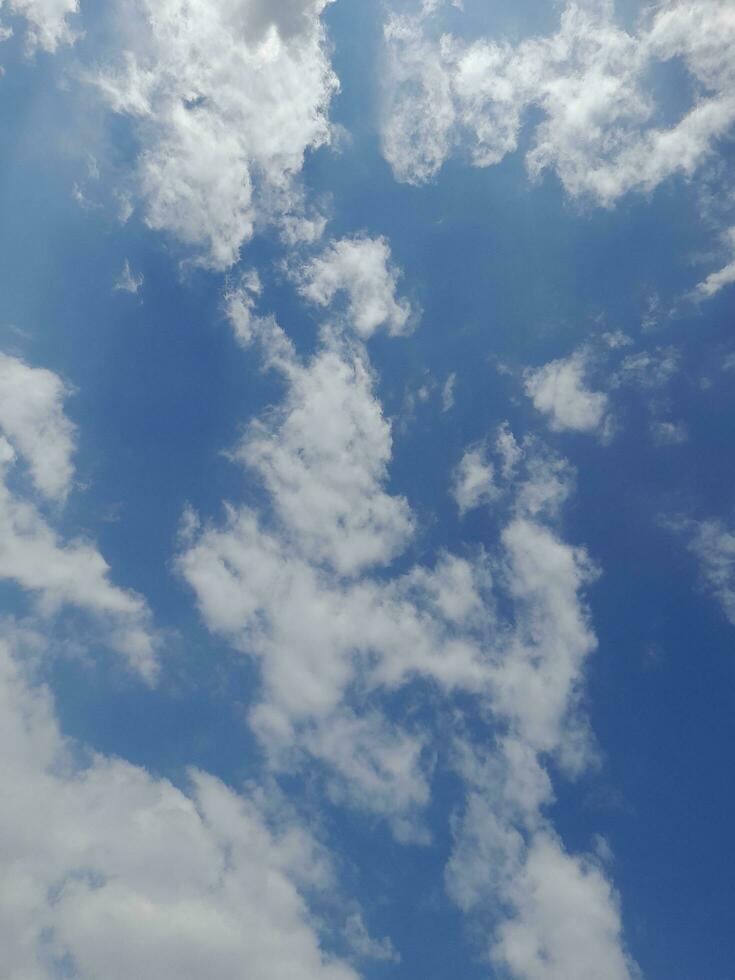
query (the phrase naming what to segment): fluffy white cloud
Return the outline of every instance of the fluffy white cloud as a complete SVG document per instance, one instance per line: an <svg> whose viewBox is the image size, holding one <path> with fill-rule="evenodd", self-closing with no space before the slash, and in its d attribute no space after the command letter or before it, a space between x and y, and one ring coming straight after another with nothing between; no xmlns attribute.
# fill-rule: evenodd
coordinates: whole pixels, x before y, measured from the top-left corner
<svg viewBox="0 0 735 980"><path fill-rule="evenodd" d="M598 865L592 861L568 855L556 837L546 832L539 832L533 837L507 893L514 915L499 926L491 951L493 962L505 966L517 980L588 980L591 976L603 980L631 980L640 974L626 954L622 942L622 927L617 897Z"/></svg>
<svg viewBox="0 0 735 980"><path fill-rule="evenodd" d="M479 591L484 585L483 571L462 560L447 557L433 569L417 569L389 584L369 578L351 584L295 556L284 539L264 531L251 510L231 511L224 527L194 530L194 540L178 558L178 568L195 591L206 625L259 659L263 695L250 714L251 723L278 769L301 764L304 753L328 766L331 796L387 818L399 839L423 838L419 812L428 799L428 773L421 732L398 729L364 699L374 692L395 690L417 676L426 676L449 693L458 689L480 692L486 682L481 650L467 631L485 621Z"/></svg>
<svg viewBox="0 0 735 980"><path fill-rule="evenodd" d="M79 11L79 0L7 0L6 7L14 14L24 17L27 21L26 42L31 53L38 48L52 52L61 44L74 42L75 34L69 22L68 18ZM2 25L0 25L0 40L2 40ZM4 5L0 0L0 14Z"/></svg>
<svg viewBox="0 0 735 980"><path fill-rule="evenodd" d="M612 2L595 0L587 3L566 2L556 34L529 38L517 44L484 39L468 42L447 35L432 36L431 9L418 16L392 15L385 29L388 63L383 131L383 151L397 178L417 184L433 177L456 146L466 147L474 166L489 166L517 148L525 111L533 105L543 113L525 162L532 177L553 168L570 196L586 196L607 207L629 190L649 191L672 174L692 175L735 123L735 100L732 83L735 72L735 20L729 0L679 1L662 5L641 21L638 34L630 34L616 24ZM659 126L646 76L652 65L676 57L681 57L697 89L693 105L672 126Z"/></svg>
<svg viewBox="0 0 735 980"><path fill-rule="evenodd" d="M487 458L486 447L481 445L468 448L464 453L453 475L452 493L462 514L481 505L492 502L498 495L498 490L494 482L494 466Z"/></svg>
<svg viewBox="0 0 735 980"><path fill-rule="evenodd" d="M261 475L285 534L308 560L328 563L341 574L352 575L371 565L387 563L401 549L414 528L407 501L384 491L391 450L391 429L374 394L372 374L365 353L329 333L324 335L322 348L304 365L298 361L275 324L267 323L272 343L281 344L278 364L288 383L287 396L279 409L262 420L253 421L232 456Z"/></svg>
<svg viewBox="0 0 735 980"><path fill-rule="evenodd" d="M517 980L585 980L591 976L607 980L632 980L641 974L624 947L618 898L599 864L589 857L570 855L549 824L543 810L554 800L550 781L536 751L521 738L505 736L497 740L492 750L476 750L460 740L455 763L467 786L467 797L453 824L453 850L445 874L449 894L462 909L484 922L491 933L486 952L495 966Z"/></svg>
<svg viewBox="0 0 735 980"><path fill-rule="evenodd" d="M64 414L63 402L70 392L59 377L48 370L30 367L19 359L0 352L0 430L27 462L33 481L40 492L49 498L63 502L70 489L73 472L74 428Z"/></svg>
<svg viewBox="0 0 735 980"><path fill-rule="evenodd" d="M5 791L0 817L0 868L4 884L0 901L0 944L3 950L3 974L10 980L51 980L62 973L83 980L182 980L213 976L235 980L249 975L269 980L298 975L306 980L356 980L354 970L320 951L314 916L300 891L333 887L328 869L311 839L292 818L281 815L275 826L258 795L239 796L206 773L190 772L188 792L121 760L91 754L65 740L59 731L47 689L31 685L5 637L0 645L0 763Z"/></svg>
<svg viewBox="0 0 735 980"><path fill-rule="evenodd" d="M299 194L294 182L302 166L305 153L329 141L328 105L338 84L329 64L320 16L326 0L278 2L219 0L140 0L125 19L127 34L121 39L122 56L116 64L87 74L113 110L136 119L141 148L137 166L137 181L149 226L166 231L197 250L203 263L224 270L237 261L241 246L252 236L255 224L300 210Z"/></svg>
<svg viewBox="0 0 735 980"><path fill-rule="evenodd" d="M73 477L74 428L63 413L63 400L67 392L59 377L49 371L31 367L8 355L0 355L0 474L0 578L12 580L36 598L39 615L51 616L67 603L92 614L103 626L107 642L127 658L133 668L150 680L156 673L155 638L151 630L149 609L141 596L110 583L109 566L93 544L85 540L63 541L35 504L11 488L10 473L20 473L24 461L33 482L42 493L56 501L64 501Z"/></svg>
<svg viewBox="0 0 735 980"><path fill-rule="evenodd" d="M358 236L333 241L325 251L298 269L295 273L301 294L315 304L324 307L332 303L338 294L344 293L347 300L346 316L349 324L359 336L366 339L382 326L390 335L404 334L412 329L414 319L409 302L404 298L395 298L400 271L390 263L390 247L385 239Z"/></svg>
<svg viewBox="0 0 735 980"><path fill-rule="evenodd" d="M554 360L536 370L528 369L524 372L524 388L536 409L548 418L550 427L556 431L572 430L604 434L607 420L608 396L603 392L592 391L586 387L587 359L583 351L578 351L566 358Z"/></svg>

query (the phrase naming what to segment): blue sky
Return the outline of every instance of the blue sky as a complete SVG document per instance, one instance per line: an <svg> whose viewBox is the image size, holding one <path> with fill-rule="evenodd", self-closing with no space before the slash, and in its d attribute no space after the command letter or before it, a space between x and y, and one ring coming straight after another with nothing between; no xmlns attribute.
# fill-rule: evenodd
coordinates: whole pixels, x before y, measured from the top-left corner
<svg viewBox="0 0 735 980"><path fill-rule="evenodd" d="M729 980L735 959L732 913L735 560L733 421L735 253L735 10L728 0L544 3L167 0L5 0L0 3L0 471L0 690L5 802L0 808L0 938L11 980L200 978L596 980Z"/></svg>

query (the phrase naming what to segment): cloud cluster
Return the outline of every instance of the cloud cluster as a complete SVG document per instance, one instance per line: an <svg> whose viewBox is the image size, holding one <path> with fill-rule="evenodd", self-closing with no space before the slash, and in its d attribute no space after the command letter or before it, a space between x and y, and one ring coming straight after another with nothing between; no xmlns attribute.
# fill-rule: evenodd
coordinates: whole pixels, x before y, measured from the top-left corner
<svg viewBox="0 0 735 980"><path fill-rule="evenodd" d="M251 238L256 225L299 211L301 204L296 180L307 151L329 142L328 106L338 83L329 63L320 16L327 0L285 0L269 5L256 0L239 3L229 0L138 0L126 22L130 28L120 41L121 52L112 62L86 74L112 110L134 119L140 145L135 178L149 227L168 232L195 250L200 261L215 269L226 269L237 261L241 246Z"/></svg>
<svg viewBox="0 0 735 980"><path fill-rule="evenodd" d="M487 39L468 42L447 34L434 36L431 7L418 15L392 15L386 24L387 76L382 138L384 154L398 179L417 184L432 178L457 146L468 151L473 166L490 166L517 149L528 108L537 108L542 113L525 160L531 178L547 170L555 171L568 194L609 206L629 190L649 191L675 173L689 178L716 149L716 143L735 125L735 19L729 0L672 0L644 15L635 34L617 25L611 0L569 1L565 5L557 32L546 36L532 37L515 44ZM647 77L653 66L680 58L695 88L692 105L671 126L660 122Z"/></svg>
<svg viewBox="0 0 735 980"><path fill-rule="evenodd" d="M497 824L501 836L521 843L505 855L502 876L491 848L470 848L471 860L463 862L461 841L470 839L456 823L456 851L446 875L450 892L468 913L476 911L467 877L497 878L491 890L508 914L491 923L493 958L520 979L542 977L540 964L553 961L556 978L573 968L572 937L579 916L586 925L584 955L574 976L597 971L608 980L625 980L636 975L622 945L617 899L605 875L584 859L567 854L542 812L551 795L546 759L575 774L596 754L580 704L586 661L597 645L582 594L598 573L583 548L563 542L556 530L557 518L574 482L570 467L531 438L517 443L507 424L500 427L492 447L469 448L458 470L454 493L466 508L502 498L501 529L497 550L460 556L442 551L433 561L398 570L390 565L408 539L412 519L406 500L387 491L390 431L374 392L367 351L349 335L357 312L345 317L341 328L324 328L319 349L303 364L275 319L255 313L260 283L250 274L239 289L229 290L227 305L237 337L259 344L266 365L281 372L287 386L281 403L252 424L232 456L261 475L268 500L261 506L228 506L223 522L204 522L188 511L176 567L194 591L205 624L257 661L262 684L248 717L274 770L308 771L322 782L333 802L387 821L398 841L428 841L425 818L435 768L445 751L432 724L391 710L393 697L437 693L425 703L485 727L496 746L486 765L504 766L515 809L487 798L481 832ZM557 884L570 897L559 907L551 900ZM457 766L468 786L468 801L474 792L472 778ZM394 534L397 514L401 515L401 534Z"/></svg>

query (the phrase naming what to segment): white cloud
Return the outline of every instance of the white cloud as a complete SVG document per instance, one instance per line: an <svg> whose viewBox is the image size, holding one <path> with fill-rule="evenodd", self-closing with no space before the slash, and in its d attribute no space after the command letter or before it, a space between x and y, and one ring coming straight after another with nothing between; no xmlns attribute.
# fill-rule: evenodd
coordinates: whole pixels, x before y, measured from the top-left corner
<svg viewBox="0 0 735 980"><path fill-rule="evenodd" d="M67 19L79 11L79 0L7 0L7 8L14 14L24 17L27 21L26 40L28 48L32 52L39 48L52 53L62 44L74 43L76 35ZM0 13L4 4L0 0ZM4 39L0 30L0 40Z"/></svg>
<svg viewBox="0 0 735 980"><path fill-rule="evenodd" d="M294 357L282 364L289 390L283 405L265 419L252 423L233 456L261 475L285 533L309 560L328 563L342 574L353 575L371 565L387 563L402 547L414 529L407 501L384 491L391 450L390 427L373 392L373 379L365 353L327 334L322 347L305 366Z"/></svg>
<svg viewBox="0 0 735 980"><path fill-rule="evenodd" d="M357 236L331 242L328 248L318 256L305 264L295 272L301 295L321 307L329 306L338 294L345 293L347 300L346 317L351 328L361 337L366 339L382 326L391 335L405 334L412 329L414 317L409 303L405 298L395 298L400 271L390 263L390 247L385 239Z"/></svg>
<svg viewBox="0 0 735 980"><path fill-rule="evenodd" d="M0 430L27 462L34 483L40 492L49 498L63 502L70 489L73 472L74 428L63 413L63 402L70 392L59 377L48 370L30 367L19 359L0 352Z"/></svg>
<svg viewBox="0 0 735 980"><path fill-rule="evenodd" d="M143 274L135 275L130 266L129 261L126 257L122 270L113 287L114 291L122 291L137 295L144 281Z"/></svg>
<svg viewBox="0 0 735 980"><path fill-rule="evenodd" d="M653 419L650 425L651 432L654 442L659 445L677 445L688 441L688 431L686 427L683 423L678 423L667 420Z"/></svg>
<svg viewBox="0 0 735 980"><path fill-rule="evenodd" d="M494 482L494 466L487 458L486 446L480 445L466 449L453 475L452 493L462 514L481 505L490 503L497 498L499 491Z"/></svg>
<svg viewBox="0 0 735 980"><path fill-rule="evenodd" d="M491 580L483 554L470 561L445 554L433 567L416 566L404 575L347 582L298 546L287 528L267 532L252 509L230 509L223 527L200 527L189 521L189 538L176 564L194 590L206 624L258 659L263 680L262 701L251 711L251 723L278 765L289 765L305 750L326 763L344 781L344 797L362 808L387 815L398 837L421 835L417 813L428 798L422 733L393 731L377 713L356 708L365 692L392 691L422 676L446 691L483 695L494 714L541 751L554 752L565 766L578 769L588 757L585 729L576 719L579 683L584 661L596 645L579 594L595 573L584 551L564 544L538 522L555 515L570 486L567 470L552 457L540 456L529 443L526 476L517 489L515 515L503 533L501 553L494 558L503 575L495 585L514 609L514 625L497 622Z"/></svg>
<svg viewBox="0 0 735 980"><path fill-rule="evenodd" d="M36 505L14 491L8 481L11 471L20 472L23 459L34 483L43 494L55 501L63 502L71 486L73 471L74 429L63 413L63 400L68 391L59 378L48 370L30 367L15 358L0 353L0 445L0 578L12 580L35 596L39 615L49 617L67 603L90 613L103 625L107 642L126 657L133 668L152 681L156 671L155 639L150 626L150 613L144 600L137 593L119 588L109 581L109 567L93 543L82 539L66 542L55 532Z"/></svg>
<svg viewBox="0 0 735 980"><path fill-rule="evenodd" d="M583 351L578 351L564 359L557 359L537 369L527 369L524 373L524 387L535 408L549 419L550 428L555 431L574 430L582 432L595 432L604 435L608 416L608 396L603 392L592 391L586 387L587 359Z"/></svg>
<svg viewBox="0 0 735 980"><path fill-rule="evenodd" d="M625 953L622 943L622 927L617 897L600 868L594 862L567 854L556 837L542 831L533 837L514 881L508 888L508 898L515 914L500 926L491 950L492 961L506 967L517 980L588 980L593 977L603 980L627 980L639 976L638 970Z"/></svg>
<svg viewBox="0 0 735 980"><path fill-rule="evenodd" d="M384 102L381 134L383 153L398 180L415 184L429 180L438 172L451 151L456 116L450 76L443 63L441 50L422 35L420 28L412 18L391 17L385 29L387 48L387 70L384 77Z"/></svg>
<svg viewBox="0 0 735 980"><path fill-rule="evenodd" d="M442 400L442 412L448 412L454 405L455 399L456 373L452 372L447 378L442 388L441 396Z"/></svg>
<svg viewBox="0 0 735 980"><path fill-rule="evenodd" d="M390 939L386 937L380 940L374 939L368 932L361 914L355 912L347 920L345 931L345 936L350 947L359 958L370 959L387 962L399 963L401 959L400 955L395 949Z"/></svg>
<svg viewBox="0 0 735 980"><path fill-rule="evenodd" d="M368 693L396 689L423 674L448 692L458 689L480 692L485 684L481 650L468 632L485 619L478 589L484 588L482 568L448 556L433 569L417 569L391 583L366 578L351 584L296 557L285 539L264 532L251 510L230 511L224 527L200 530L176 563L195 593L206 624L258 659L263 683L261 702L251 710L251 723L277 768L299 765L305 752L329 766L332 797L387 818L399 839L423 838L419 812L429 798L422 734L395 728L363 699Z"/></svg>
<svg viewBox="0 0 735 980"><path fill-rule="evenodd" d="M735 626L735 533L719 520L707 520L700 522L690 522L685 525L685 529L691 532L689 548L699 561L703 579L708 589L720 603L725 614L731 623Z"/></svg>
<svg viewBox="0 0 735 980"><path fill-rule="evenodd" d="M501 470L503 478L507 480L513 476L516 468L523 455L523 451L517 442L510 428L508 422L503 422L499 427L497 431L496 444L496 449L501 461Z"/></svg>
<svg viewBox="0 0 735 980"><path fill-rule="evenodd" d="M710 274L696 286L696 292L703 298L710 298L724 288L735 283L735 227L728 229L726 236L726 241L729 253L733 256L731 261L727 262L722 268Z"/></svg>
<svg viewBox="0 0 735 980"><path fill-rule="evenodd" d="M550 780L536 753L522 740L505 737L498 741L492 751L481 753L460 742L456 765L468 788L465 804L456 815L453 827L454 844L445 875L449 894L464 911L485 923L490 933L487 951L492 964L517 980L587 980L590 976L608 980L631 980L641 975L624 948L618 897L596 861L568 853L542 812L553 800Z"/></svg>
<svg viewBox="0 0 735 980"><path fill-rule="evenodd" d="M169 232L196 250L202 262L216 269L225 269L237 261L241 246L250 239L256 224L301 211L300 195L294 182L301 169L305 152L329 142L328 106L338 84L329 64L320 16L326 1L277 3L192 0L140 0L123 24L122 55L117 62L87 75L113 110L136 119L141 148L137 163L137 183L149 227Z"/></svg>
<svg viewBox="0 0 735 980"><path fill-rule="evenodd" d="M626 356L622 361L611 379L611 386L616 387L627 385L635 385L642 388L659 388L665 386L678 371L680 366L680 353L675 347L658 347L652 351L642 351Z"/></svg>
<svg viewBox="0 0 735 980"><path fill-rule="evenodd" d="M573 547L563 542L549 529L528 518L517 517L501 532L504 555L504 585L515 606L516 629L508 639L501 660L492 670L495 710L525 742L539 752L557 752L562 762L571 769L580 769L587 761L588 746L585 732L578 730L576 706L584 664L598 643L589 623L589 615L579 599L583 588L597 577L597 572L584 549Z"/></svg>
<svg viewBox="0 0 735 980"><path fill-rule="evenodd" d="M582 910L567 904L569 915L589 915L582 966L610 980L629 980L634 974L621 945L619 916L610 885L581 859L567 855L542 814L552 790L545 763L551 757L568 773L578 773L595 758L594 745L580 706L586 661L596 647L583 592L598 574L584 549L562 541L553 527L574 480L569 466L531 438L518 443L505 422L494 439L498 466L490 463L487 449L465 459L462 500L477 502L491 485L506 496L498 548L461 557L442 552L434 563L372 573L362 543L363 516L400 511L413 526L407 502L385 490L391 448L388 428L375 398L366 352L332 330L323 331L319 350L304 365L274 318L256 315L259 282L252 275L228 294L227 307L243 343L259 342L266 365L280 370L287 384L283 401L249 428L236 454L264 477L269 506L228 506L223 522L202 524L190 511L185 516L176 568L193 589L205 624L255 660L260 672L259 698L249 711L249 721L274 771L309 771L334 802L386 821L398 841L421 843L430 840L425 818L436 760L443 750L425 716L388 714L385 700L396 692L438 691L460 731L465 716L486 718L502 746L487 765L501 768L505 803L491 810L467 772L459 771L470 787L469 803L485 842L478 852L465 820L455 822L456 849L446 881L452 895L468 913L490 893L508 912L493 938L494 958L523 978L536 978L533 956L550 959L557 978L575 969L567 921L549 925L546 867L584 894ZM388 565L408 540L405 533L386 547L378 520L369 536ZM527 964L518 960L521 943L528 947ZM553 843L557 849L555 865L547 852Z"/></svg>
<svg viewBox="0 0 735 980"><path fill-rule="evenodd" d="M315 917L298 890L333 888L331 877L308 835L290 818L281 818L276 827L257 795L239 796L206 773L191 771L186 792L122 760L86 753L86 761L79 761L84 748L67 742L59 732L48 690L30 684L5 640L0 645L0 752L6 798L0 814L2 893L0 900L0 944L3 950L3 971L8 980L49 980L70 970L81 980L104 977L108 980L181 980L186 977L216 976L225 980L253 976L269 980L298 975L306 980L357 980L352 968L320 951Z"/></svg>
<svg viewBox="0 0 735 980"><path fill-rule="evenodd" d="M525 161L532 178L548 169L555 170L568 194L609 206L630 190L648 191L673 174L692 176L735 122L732 81L735 76L735 21L728 0L668 3L641 21L638 34L629 34L615 23L613 5L603 0L586 3L566 2L556 34L522 40L518 45L486 39L467 42L445 34L435 40L430 16L391 16L385 30L388 59L383 135L384 154L398 179L418 184L433 177L456 146L466 149L474 166L490 166L517 148L526 109L536 107L544 113ZM694 103L673 126L659 126L646 76L653 64L681 56L697 89Z"/></svg>

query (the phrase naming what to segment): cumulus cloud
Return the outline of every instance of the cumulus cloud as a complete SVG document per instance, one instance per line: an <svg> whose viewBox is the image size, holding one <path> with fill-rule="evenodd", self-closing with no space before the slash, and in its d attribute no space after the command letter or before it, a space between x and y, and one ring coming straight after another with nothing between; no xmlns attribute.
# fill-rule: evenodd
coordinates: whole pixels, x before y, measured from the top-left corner
<svg viewBox="0 0 735 980"><path fill-rule="evenodd" d="M381 237L356 236L332 242L326 250L296 271L299 291L306 299L322 307L329 306L340 293L346 297L346 317L351 328L364 340L382 327L391 335L405 334L412 329L414 320L409 302L404 298L397 298L396 293L400 271L390 263L391 252L387 241Z"/></svg>
<svg viewBox="0 0 735 980"><path fill-rule="evenodd" d="M35 504L11 487L11 475L23 472L23 462L35 486L49 499L63 503L70 488L73 475L74 428L63 413L63 400L68 391L60 379L48 370L30 367L16 358L0 354L0 574L0 578L12 580L36 597L39 615L51 616L67 603L92 614L103 625L107 642L124 656L144 676L151 680L156 672L155 639L150 627L150 613L144 600L134 592L116 587L110 580L109 567L93 543L82 539L63 541Z"/></svg>
<svg viewBox="0 0 735 980"><path fill-rule="evenodd" d="M508 889L508 897L516 914L500 926L491 951L492 960L509 968L514 977L524 980L585 980L593 976L605 980L631 980L640 974L621 946L622 927L617 897L601 869L592 861L567 854L555 836L542 832L535 835L525 854L516 879Z"/></svg>
<svg viewBox="0 0 735 980"><path fill-rule="evenodd" d="M112 109L135 120L141 147L135 175L148 226L170 233L197 252L200 262L220 270L237 262L241 246L251 238L255 225L302 210L296 181L306 152L329 142L328 106L338 83L329 64L320 16L326 0L284 2L266 5L259 0L237 3L227 0L161 3L157 0L140 0L120 59L86 75Z"/></svg>
<svg viewBox="0 0 735 980"><path fill-rule="evenodd" d="M34 483L40 492L48 498L63 502L70 490L73 472L74 428L64 414L63 404L70 391L60 378L52 372L44 369L31 367L19 359L0 352L0 430L26 461Z"/></svg>
<svg viewBox="0 0 735 980"><path fill-rule="evenodd" d="M398 179L418 184L432 178L457 146L466 150L474 166L491 166L516 149L527 108L536 106L542 114L525 160L530 175L537 178L544 170L554 170L569 194L609 206L629 190L649 191L674 173L690 177L714 151L716 142L735 124L735 100L733 96L735 23L728 0L679 1L659 7L640 22L638 33L632 35L616 24L612 2L594 0L590 3L566 2L556 34L528 38L516 44L486 39L467 42L445 33L436 38L431 19L432 7L418 15L391 15L386 26L387 76L382 138L384 154ZM646 77L652 65L680 57L697 89L694 102L678 121L669 126L660 123Z"/></svg>
<svg viewBox="0 0 735 980"><path fill-rule="evenodd" d="M406 501L383 490L391 451L391 429L374 394L372 374L364 352L326 334L322 349L304 366L293 356L279 363L287 378L288 394L282 406L264 420L254 421L232 455L261 476L284 531L308 560L328 563L341 574L352 575L367 567L388 562L402 548L414 527Z"/></svg>
<svg viewBox="0 0 735 980"><path fill-rule="evenodd" d="M641 975L624 947L618 897L598 862L590 857L571 855L553 831L543 810L554 800L550 780L537 755L522 739L505 736L489 751L472 749L465 741L458 742L456 764L467 785L466 800L454 819L452 853L445 872L449 894L465 912L486 923L490 933L486 952L494 965L518 980L580 980L592 976L612 980L633 980Z"/></svg>
<svg viewBox="0 0 735 980"><path fill-rule="evenodd" d="M608 418L608 397L606 393L590 390L586 385L588 361L584 351L577 351L568 357L552 361L537 369L527 369L524 373L524 389L537 410L547 417L551 429L555 431L571 430L604 434Z"/></svg>
<svg viewBox="0 0 735 980"><path fill-rule="evenodd" d="M307 980L356 980L354 970L320 950L315 917L305 901L304 892L334 886L329 871L309 835L291 818L281 817L276 825L258 793L240 796L206 773L191 770L186 791L119 759L93 754L61 736L48 690L30 682L8 629L0 645L0 755L7 800L0 811L1 864L4 886L0 903L0 933L4 974L11 980L51 980L62 973L81 978L168 980L215 975L225 980L253 976L274 980L295 974Z"/></svg>

